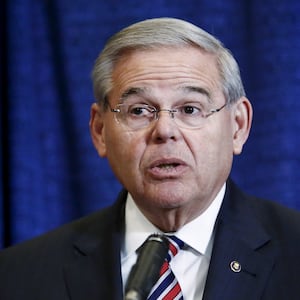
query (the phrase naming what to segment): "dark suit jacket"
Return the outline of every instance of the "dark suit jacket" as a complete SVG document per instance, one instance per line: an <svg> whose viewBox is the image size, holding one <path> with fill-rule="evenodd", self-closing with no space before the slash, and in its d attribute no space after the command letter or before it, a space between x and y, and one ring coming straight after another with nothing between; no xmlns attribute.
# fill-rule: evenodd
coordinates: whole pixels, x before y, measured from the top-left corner
<svg viewBox="0 0 300 300"><path fill-rule="evenodd" d="M124 223L124 205L126 197L126 191L122 191L116 204L111 207L64 226L54 231L35 239L5 250L0 253L0 300L98 300L103 299L107 300L122 299L122 285L120 263L120 246L122 242ZM247 196L240 191L234 184L229 181L224 199L217 222L215 239L211 261L204 294L204 300L256 300L260 299L269 300L300 300L300 277L298 273L300 269L300 213L292 211L270 202ZM234 272L230 266L231 261L236 261L240 263L241 268L240 272Z"/></svg>

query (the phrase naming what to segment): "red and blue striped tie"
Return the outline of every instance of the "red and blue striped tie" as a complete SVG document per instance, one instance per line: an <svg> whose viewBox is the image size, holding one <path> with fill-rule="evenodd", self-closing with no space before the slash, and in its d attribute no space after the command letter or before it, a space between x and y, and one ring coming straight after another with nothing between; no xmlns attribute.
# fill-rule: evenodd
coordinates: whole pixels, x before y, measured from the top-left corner
<svg viewBox="0 0 300 300"><path fill-rule="evenodd" d="M177 254L179 250L183 248L184 242L174 236L167 236L170 242L168 256L162 267L160 271L160 277L159 279L152 289L147 299L150 300L183 300L183 296L182 293L181 288L176 278L169 265L170 260Z"/></svg>

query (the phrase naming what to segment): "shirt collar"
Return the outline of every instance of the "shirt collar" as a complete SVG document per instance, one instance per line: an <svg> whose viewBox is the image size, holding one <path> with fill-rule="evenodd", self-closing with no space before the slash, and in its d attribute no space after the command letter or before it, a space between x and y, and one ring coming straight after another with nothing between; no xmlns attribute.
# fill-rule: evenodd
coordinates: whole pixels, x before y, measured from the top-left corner
<svg viewBox="0 0 300 300"><path fill-rule="evenodd" d="M224 184L214 200L206 210L199 216L182 227L179 231L172 233L185 242L189 246L202 255L206 255L209 250L209 245L212 238L215 222L224 197L226 184ZM157 233L162 233L159 229L154 226L141 212L136 205L129 193L128 192L125 211L125 239L121 254L122 261L123 260L135 253L135 252L147 238L150 234Z"/></svg>

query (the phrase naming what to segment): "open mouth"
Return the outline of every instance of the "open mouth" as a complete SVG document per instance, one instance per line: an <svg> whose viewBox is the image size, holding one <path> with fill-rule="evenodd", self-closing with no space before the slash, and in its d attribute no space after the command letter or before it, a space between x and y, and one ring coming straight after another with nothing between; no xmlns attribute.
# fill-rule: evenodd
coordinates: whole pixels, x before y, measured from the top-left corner
<svg viewBox="0 0 300 300"><path fill-rule="evenodd" d="M157 166L158 168L167 170L169 169L173 169L179 166L181 164L177 163L163 163L165 164L161 164Z"/></svg>
<svg viewBox="0 0 300 300"><path fill-rule="evenodd" d="M165 159L157 160L151 164L150 168L148 170L151 175L158 179L171 178L176 178L182 174L186 169L186 164L182 161L181 160L172 158L173 159Z"/></svg>

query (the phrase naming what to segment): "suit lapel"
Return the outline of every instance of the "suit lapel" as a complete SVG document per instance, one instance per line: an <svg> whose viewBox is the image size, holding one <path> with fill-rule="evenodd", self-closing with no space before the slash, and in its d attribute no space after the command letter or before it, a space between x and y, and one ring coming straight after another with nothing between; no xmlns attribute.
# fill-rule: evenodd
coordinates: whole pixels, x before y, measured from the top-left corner
<svg viewBox="0 0 300 300"><path fill-rule="evenodd" d="M252 300L261 299L262 292L273 267L277 252L277 248L273 244L270 236L266 233L259 220L255 218L255 212L251 205L251 201L230 182L228 182L225 198L216 224L214 245L204 293L203 300L235 299ZM83 230L73 247L74 256L72 262L65 265L64 272L67 289L71 300L123 299L120 260L120 249L123 235L124 217L124 206L126 195L124 191L120 196L117 204L100 217L94 217L94 220L89 221L89 229Z"/></svg>
<svg viewBox="0 0 300 300"><path fill-rule="evenodd" d="M244 195L229 181L225 197L216 226L214 246L203 299L208 300L231 299L255 300L260 299L265 285L272 270L277 252L277 250L272 243L271 238L262 226L260 221L255 218L255 211L251 205L251 201Z"/></svg>
<svg viewBox="0 0 300 300"><path fill-rule="evenodd" d="M123 237L124 211L123 206L126 196L123 192L116 205L106 211L106 213L101 215L92 217L87 228L85 228L74 243L73 250L74 256L71 262L65 265L64 272L67 289L71 300L86 300L113 299L115 300L123 298L122 293L122 287L120 255L120 249Z"/></svg>

